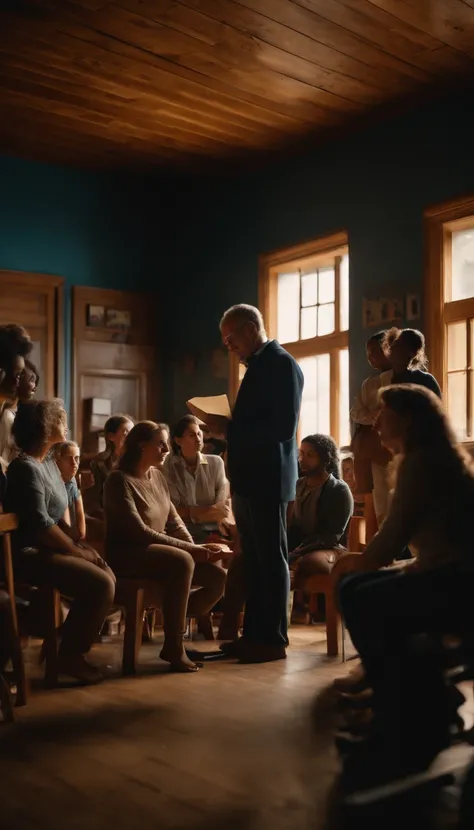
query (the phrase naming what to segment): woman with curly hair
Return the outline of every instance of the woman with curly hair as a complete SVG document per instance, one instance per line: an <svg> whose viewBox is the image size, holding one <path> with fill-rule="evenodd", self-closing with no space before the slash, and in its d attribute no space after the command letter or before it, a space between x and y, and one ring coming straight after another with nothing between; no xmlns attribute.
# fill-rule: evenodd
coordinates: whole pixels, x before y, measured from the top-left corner
<svg viewBox="0 0 474 830"><path fill-rule="evenodd" d="M102 625L113 602L115 587L114 576L106 564L93 549L83 542L77 543L69 535L63 518L67 509L67 494L57 466L50 451L54 444L64 441L67 433L67 418L62 402L58 400L36 401L20 404L13 426L13 438L21 454L9 464L7 475L7 491L5 499L5 510L18 515L19 525L12 538L15 573L18 579L33 585L44 585L53 587L72 600L71 608L61 631L61 641L59 651L59 672L72 677L84 683L94 683L102 679L101 674L84 659Z"/></svg>

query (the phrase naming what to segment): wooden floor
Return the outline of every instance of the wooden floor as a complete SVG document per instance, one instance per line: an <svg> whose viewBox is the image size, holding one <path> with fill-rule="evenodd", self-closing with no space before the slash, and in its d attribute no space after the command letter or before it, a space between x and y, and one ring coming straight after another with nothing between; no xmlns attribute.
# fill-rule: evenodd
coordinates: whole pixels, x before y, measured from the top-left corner
<svg viewBox="0 0 474 830"><path fill-rule="evenodd" d="M63 688L45 692L37 682L27 707L17 710L17 722L0 726L0 830L106 830L146 830L155 828L181 830L309 830L342 827L338 819L328 821L327 800L339 767L332 739L335 721L334 698L329 689L333 679L354 665L325 657L325 635L323 626L293 626L288 660L260 666L242 666L230 661L209 663L196 675L173 675L158 658L160 642L141 648L141 676L131 679L120 678L120 642L95 646L92 661L108 670L108 680L96 688ZM29 673L39 678L37 644L29 651ZM196 643L197 648L208 648L210 644Z"/></svg>
<svg viewBox="0 0 474 830"><path fill-rule="evenodd" d="M241 830L318 828L324 825L326 795L339 765L331 742L331 704L322 700L315 711L315 699L335 677L350 668L326 657L323 627L302 627L292 629L292 646L287 660L260 666L242 666L232 662L209 663L196 675L172 675L158 659L159 643L142 647L142 676L126 680L119 676L120 644L101 644L93 650L93 661L106 668L111 678L99 687L35 690L27 707L17 710L17 723L0 726L0 824L3 830L106 828L175 828ZM37 657L37 649L32 649L31 658Z"/></svg>

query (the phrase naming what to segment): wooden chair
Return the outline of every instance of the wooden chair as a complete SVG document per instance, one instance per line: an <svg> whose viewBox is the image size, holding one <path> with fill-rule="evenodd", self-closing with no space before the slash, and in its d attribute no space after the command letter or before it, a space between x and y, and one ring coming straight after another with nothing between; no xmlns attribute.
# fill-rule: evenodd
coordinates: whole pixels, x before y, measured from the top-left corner
<svg viewBox="0 0 474 830"><path fill-rule="evenodd" d="M137 671L139 651L142 644L142 639L145 609L152 607L148 598L156 586L151 582L143 579L119 578L116 583L116 588L114 604L123 607L125 614L125 624L122 669L123 675L135 675Z"/></svg>
<svg viewBox="0 0 474 830"><path fill-rule="evenodd" d="M312 616L317 610L317 597L322 594L325 598L325 619L328 656L337 656L342 652L343 638L343 631L341 619L336 601L336 585L330 572L326 574L315 574L302 579L292 578L292 588L309 596L309 611ZM351 517L348 535L349 550L354 553L360 553L365 545L365 521L363 517Z"/></svg>
<svg viewBox="0 0 474 830"><path fill-rule="evenodd" d="M155 608L151 602L151 597L156 591L156 584L151 580L127 578L117 578L114 604L123 608L125 612L125 620L124 641L122 663L122 672L124 676L137 674L138 660L140 648L143 642L143 631L145 619L145 611L150 612ZM188 618L188 625L189 639L192 640L195 624L194 618ZM192 587L191 592L200 589Z"/></svg>
<svg viewBox="0 0 474 830"><path fill-rule="evenodd" d="M0 518L0 532L2 540L3 566L6 590L9 595L12 626L14 637L11 658L17 685L16 705L21 706L27 703L27 685L25 669L17 616L15 586L11 550L11 532L18 528L18 520L15 514L1 513Z"/></svg>
<svg viewBox="0 0 474 830"><path fill-rule="evenodd" d="M24 662L16 608L15 591L15 583L11 551L11 532L17 529L18 523L17 517L13 514L0 514L0 533L2 537L3 557L6 589L9 596L12 612L12 621L15 634L14 654L12 656L12 662L17 681L17 689L16 706L26 705L28 689L25 673ZM27 585L28 590L40 590L45 598L46 618L45 622L46 626L43 648L43 655L45 659L45 687L54 688L58 682L58 631L61 620L61 604L59 591L51 587L37 588Z"/></svg>
<svg viewBox="0 0 474 830"><path fill-rule="evenodd" d="M58 633L62 618L61 611L61 598L60 593L57 589L50 587L42 587L40 589L46 598L45 606L47 611L46 620L46 628L43 646L43 652L45 660L45 673L44 682L46 688L54 688L57 686L59 673L58 668Z"/></svg>

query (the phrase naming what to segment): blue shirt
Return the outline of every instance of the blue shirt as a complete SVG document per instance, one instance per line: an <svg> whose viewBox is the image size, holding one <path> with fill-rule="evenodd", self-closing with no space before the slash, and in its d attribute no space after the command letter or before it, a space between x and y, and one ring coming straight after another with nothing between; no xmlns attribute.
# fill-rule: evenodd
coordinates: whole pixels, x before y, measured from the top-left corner
<svg viewBox="0 0 474 830"><path fill-rule="evenodd" d="M68 504L65 486L54 459L49 455L42 463L26 454L22 454L10 463L7 472L7 486L5 498L5 512L12 512L18 516L19 526L13 535L13 543L16 548L37 547L41 544L40 536L42 532L57 524L64 515Z"/></svg>

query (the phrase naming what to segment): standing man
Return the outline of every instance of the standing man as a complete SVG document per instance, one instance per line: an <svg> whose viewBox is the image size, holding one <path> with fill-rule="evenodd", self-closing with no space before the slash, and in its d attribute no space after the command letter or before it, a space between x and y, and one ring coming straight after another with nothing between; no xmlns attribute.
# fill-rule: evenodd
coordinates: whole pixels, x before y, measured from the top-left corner
<svg viewBox="0 0 474 830"><path fill-rule="evenodd" d="M240 658L241 662L265 662L286 657L289 592L289 578L286 521L288 503L294 500L297 475L296 432L300 409L303 385L302 371L295 360L274 340L268 340L262 316L258 308L240 303L228 309L223 316L220 325L223 342L229 351L234 352L247 367L227 430L228 452L228 470L233 497L233 509L240 540L246 603L242 638L226 645L223 650Z"/></svg>

